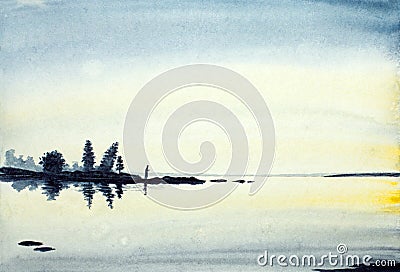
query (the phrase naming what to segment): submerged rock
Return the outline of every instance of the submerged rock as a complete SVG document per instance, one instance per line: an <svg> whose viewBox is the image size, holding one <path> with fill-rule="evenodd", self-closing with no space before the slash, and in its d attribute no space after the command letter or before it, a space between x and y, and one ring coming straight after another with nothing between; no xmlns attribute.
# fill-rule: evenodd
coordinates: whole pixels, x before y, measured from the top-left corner
<svg viewBox="0 0 400 272"><path fill-rule="evenodd" d="M227 180L225 179L213 179L211 180L210 181L210 182L214 182L218 183L223 182L227 182Z"/></svg>
<svg viewBox="0 0 400 272"><path fill-rule="evenodd" d="M54 249L56 248L48 247L44 246L46 247L40 247L34 248L34 251L45 252L56 250Z"/></svg>
<svg viewBox="0 0 400 272"><path fill-rule="evenodd" d="M193 185L204 184L205 182L205 180L201 180L194 177L177 177L165 176L161 179L166 183L171 184L189 184Z"/></svg>
<svg viewBox="0 0 400 272"><path fill-rule="evenodd" d="M31 241L27 240L29 241L22 241L18 243L18 245L25 246L39 246L44 245L42 244L44 243L35 241Z"/></svg>

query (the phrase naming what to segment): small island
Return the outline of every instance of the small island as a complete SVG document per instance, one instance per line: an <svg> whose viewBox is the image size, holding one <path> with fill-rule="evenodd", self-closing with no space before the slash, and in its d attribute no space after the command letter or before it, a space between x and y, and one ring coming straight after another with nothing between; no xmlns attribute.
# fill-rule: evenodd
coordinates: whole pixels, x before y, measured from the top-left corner
<svg viewBox="0 0 400 272"><path fill-rule="evenodd" d="M82 157L83 166L79 166L78 162L74 162L72 168L68 165L60 152L56 150L44 153L40 158L39 165L36 165L32 157L28 156L25 161L21 155L19 158L15 157L15 150L11 149L6 152L6 156L5 167L0 167L0 178L8 180L36 180L40 180L44 179L56 181L73 182L99 182L131 184L143 183L152 184L187 184L196 185L205 183L205 181L192 177L169 177L171 176L148 178L148 168L147 166L144 179L140 176L122 172L125 167L122 156L117 156L119 143L115 141L105 152L99 166L95 166L95 156L92 144L90 140L86 140Z"/></svg>
<svg viewBox="0 0 400 272"><path fill-rule="evenodd" d="M43 194L47 196L48 201L56 200L59 196L61 191L73 187L82 193L89 209L92 207L94 194L99 193L105 197L109 208L113 208L115 198L121 199L125 191L133 188L138 191L142 191L146 196L148 185L159 185L163 184L178 185L184 184L189 185L201 185L207 181L192 177L173 177L169 176L149 178L149 166L146 167L143 178L139 175L130 174L123 171L125 168L122 156L118 156L118 142L113 143L105 152L98 166L96 166L95 157L92 144L90 140L86 140L83 150L82 161L82 165L75 161L71 166L67 164L61 152L55 150L45 153L39 158L39 162L37 165L32 157L28 156L25 160L22 155L16 158L14 149L6 150L4 167L0 167L0 182L11 183L12 188L19 192L27 188L31 190L41 189Z"/></svg>

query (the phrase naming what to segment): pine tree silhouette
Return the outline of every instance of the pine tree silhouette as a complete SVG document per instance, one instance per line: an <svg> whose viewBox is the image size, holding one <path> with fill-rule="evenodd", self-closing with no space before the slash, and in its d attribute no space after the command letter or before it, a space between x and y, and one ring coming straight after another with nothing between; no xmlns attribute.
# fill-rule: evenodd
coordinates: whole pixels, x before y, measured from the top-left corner
<svg viewBox="0 0 400 272"><path fill-rule="evenodd" d="M116 169L120 175L121 172L124 168L123 160L121 156L118 156L116 165Z"/></svg>
<svg viewBox="0 0 400 272"><path fill-rule="evenodd" d="M117 157L118 147L118 142L114 142L107 150L103 156L99 168L100 171L108 173L109 171L110 173L114 165L114 163Z"/></svg>
<svg viewBox="0 0 400 272"><path fill-rule="evenodd" d="M93 150L92 144L90 140L86 140L85 146L84 147L84 151L82 159L83 164L83 168L85 172L88 172L94 170L95 158L95 156Z"/></svg>

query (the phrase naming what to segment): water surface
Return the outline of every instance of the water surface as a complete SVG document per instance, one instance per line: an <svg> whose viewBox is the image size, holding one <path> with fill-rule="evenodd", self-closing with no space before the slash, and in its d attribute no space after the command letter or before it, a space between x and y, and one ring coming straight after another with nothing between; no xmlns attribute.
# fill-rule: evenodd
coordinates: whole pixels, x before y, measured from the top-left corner
<svg viewBox="0 0 400 272"><path fill-rule="evenodd" d="M255 259L266 250L272 254L325 254L336 251L336 246L341 243L346 244L350 254L368 254L376 258L399 259L399 184L396 178L333 178L311 177L274 177L269 179L259 193L252 197L248 195L250 184L241 184L228 198L209 208L193 211L179 211L160 206L144 196L141 185L95 184L91 183L50 185L41 181L38 185L33 182L26 187L26 182L0 182L1 202L1 258L3 271L214 271L259 271L263 270L278 271L311 271L311 268L297 268L259 267ZM44 245L57 249L49 252L36 252L31 248L19 246L18 242L25 240L41 241ZM157 190L159 185L153 185L148 190Z"/></svg>

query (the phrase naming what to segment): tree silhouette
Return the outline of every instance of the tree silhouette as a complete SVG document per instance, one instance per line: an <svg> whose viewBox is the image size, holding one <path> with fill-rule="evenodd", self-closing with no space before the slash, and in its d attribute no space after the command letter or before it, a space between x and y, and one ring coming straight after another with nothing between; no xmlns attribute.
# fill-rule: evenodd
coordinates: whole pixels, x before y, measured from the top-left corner
<svg viewBox="0 0 400 272"><path fill-rule="evenodd" d="M77 171L77 170L81 171L82 169L81 165L80 167L77 161L73 161L73 163L71 167L72 171Z"/></svg>
<svg viewBox="0 0 400 272"><path fill-rule="evenodd" d="M60 192L63 188L62 184L59 182L52 180L49 179L44 181L42 187L40 188L44 191L41 193L47 196L47 200L56 200L56 197L58 197L60 193Z"/></svg>
<svg viewBox="0 0 400 272"><path fill-rule="evenodd" d="M111 172L112 169L117 156L118 148L118 142L114 142L107 150L103 156L99 168L100 171L105 172Z"/></svg>
<svg viewBox="0 0 400 272"><path fill-rule="evenodd" d="M23 190L29 186L31 184L25 180L17 180L12 183L12 188L16 190L18 192L19 192Z"/></svg>
<svg viewBox="0 0 400 272"><path fill-rule="evenodd" d="M65 161L62 154L60 153L56 150L52 151L44 154L45 155L40 158L40 160L39 164L43 166L43 171L46 173L54 174L61 173L62 170L65 163Z"/></svg>
<svg viewBox="0 0 400 272"><path fill-rule="evenodd" d="M84 147L84 151L82 159L83 164L83 168L85 172L88 172L94 170L95 158L91 141L87 139Z"/></svg>
<svg viewBox="0 0 400 272"><path fill-rule="evenodd" d="M121 199L124 192L123 188L124 190L124 188L122 183L116 183L115 187L116 186L115 194L116 192L118 199Z"/></svg>
<svg viewBox="0 0 400 272"><path fill-rule="evenodd" d="M17 158L15 156L15 151L14 149L10 149L5 152L5 166L11 166L9 167L16 166Z"/></svg>
<svg viewBox="0 0 400 272"><path fill-rule="evenodd" d="M25 167L25 168L31 170L35 170L36 168L36 167L33 157L29 156L27 156L27 158L25 162L24 161Z"/></svg>
<svg viewBox="0 0 400 272"><path fill-rule="evenodd" d="M112 189L109 185L108 183L103 183L97 184L98 191L99 190L106 198L106 202L108 203L108 207L111 209L113 209L113 200L115 196Z"/></svg>
<svg viewBox="0 0 400 272"><path fill-rule="evenodd" d="M23 158L23 155L19 155L19 156L16 160L16 166L20 168L24 168L25 162Z"/></svg>
<svg viewBox="0 0 400 272"><path fill-rule="evenodd" d="M15 151L14 149L10 149L5 152L5 160L4 165L7 166L11 167L24 169L36 171L41 171L40 167L36 165L34 160L32 156L27 156L26 160L23 159L23 155L19 155L18 159L15 155Z"/></svg>
<svg viewBox="0 0 400 272"><path fill-rule="evenodd" d="M120 175L121 172L124 168L123 160L121 156L118 156L116 165L116 169Z"/></svg>
<svg viewBox="0 0 400 272"><path fill-rule="evenodd" d="M85 199L87 203L87 207L90 209L92 205L93 200L93 196L95 193L95 189L93 187L92 183L88 182L90 183L83 183L82 186L82 192L84 197L84 201Z"/></svg>

